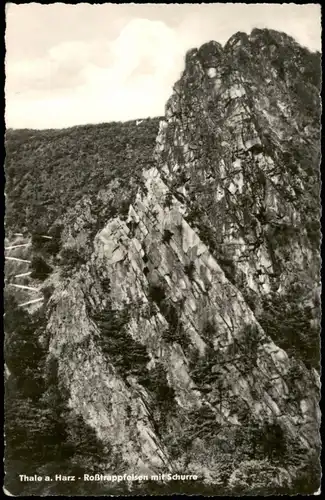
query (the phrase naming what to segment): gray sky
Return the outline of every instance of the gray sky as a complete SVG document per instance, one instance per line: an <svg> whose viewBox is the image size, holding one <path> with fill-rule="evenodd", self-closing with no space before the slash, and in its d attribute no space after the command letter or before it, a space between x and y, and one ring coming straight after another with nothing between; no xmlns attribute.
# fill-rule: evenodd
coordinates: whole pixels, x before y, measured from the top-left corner
<svg viewBox="0 0 325 500"><path fill-rule="evenodd" d="M9 3L6 9L6 127L21 128L59 128L80 124L104 122L162 115L173 84L178 78L183 68L184 55L187 50L210 40L216 40L224 44L236 31L250 32L254 27L266 27L286 32L311 50L321 50L321 12L319 4L191 4L171 5L139 4L114 4L92 5L81 3L74 6L59 3L47 5L32 3L23 6Z"/></svg>

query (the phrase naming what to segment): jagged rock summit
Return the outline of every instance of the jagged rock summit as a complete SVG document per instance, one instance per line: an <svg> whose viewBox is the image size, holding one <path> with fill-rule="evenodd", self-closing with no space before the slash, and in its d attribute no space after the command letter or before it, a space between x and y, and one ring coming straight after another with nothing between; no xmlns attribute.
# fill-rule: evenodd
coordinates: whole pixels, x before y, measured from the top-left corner
<svg viewBox="0 0 325 500"><path fill-rule="evenodd" d="M314 492L317 488L317 457L313 454L319 447L319 213L319 162L320 144L319 59L288 36L275 31L254 29L251 34L237 33L223 46L212 41L186 53L184 73L175 85L160 124L154 154L155 164L143 169L127 211L114 213L94 234L90 202L84 199L62 217L62 245L54 271L42 286L53 286L46 307L46 324L41 337L47 348L47 366L54 366L58 386L66 395L69 410L91 428L106 450L99 459L102 473L112 473L112 463L131 474L177 473L197 475L200 487L216 493L301 492L301 476ZM72 249L81 253L87 241L84 261L65 264L60 255ZM161 491L176 491L176 485L163 485ZM250 487L248 477L260 478ZM116 198L119 191L110 188Z"/></svg>

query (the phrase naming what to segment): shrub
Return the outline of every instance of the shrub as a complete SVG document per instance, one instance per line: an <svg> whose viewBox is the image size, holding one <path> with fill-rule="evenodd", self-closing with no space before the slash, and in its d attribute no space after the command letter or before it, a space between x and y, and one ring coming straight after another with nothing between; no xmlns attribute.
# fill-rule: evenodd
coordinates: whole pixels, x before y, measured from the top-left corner
<svg viewBox="0 0 325 500"><path fill-rule="evenodd" d="M179 325L179 313L176 307L173 303L172 303L165 300L160 303L160 309L165 318L169 324L169 325L172 330L172 331L176 331Z"/></svg>
<svg viewBox="0 0 325 500"><path fill-rule="evenodd" d="M36 279L43 281L51 274L53 270L51 266L47 264L45 260L39 255L33 257L31 265L32 270L31 274L31 278Z"/></svg>
<svg viewBox="0 0 325 500"><path fill-rule="evenodd" d="M133 338L126 328L129 318L127 310L114 310L109 307L106 311L95 315L94 319L101 333L100 343L103 353L109 357L120 374L125 378L130 374L142 376L148 372L146 367L150 360L150 358L145 347L140 343L133 339ZM127 344L128 349L124 349Z"/></svg>
<svg viewBox="0 0 325 500"><path fill-rule="evenodd" d="M175 404L175 392L173 388L169 386L167 379L165 368L161 362L156 362L155 367L145 373L139 378L139 382L151 393L154 399L154 404L158 404L160 415L160 420L165 426L167 414L170 414ZM162 434L162 428L158 433Z"/></svg>
<svg viewBox="0 0 325 500"><path fill-rule="evenodd" d="M101 280L101 285L104 292L104 293L109 295L111 291L111 287L110 280L109 278L105 278Z"/></svg>
<svg viewBox="0 0 325 500"><path fill-rule="evenodd" d="M209 406L204 404L201 407L190 412L189 419L190 423L186 431L191 442L198 437L203 438L203 439L207 437L210 439L218 435L221 430L222 425L218 423L216 419L216 414Z"/></svg>
<svg viewBox="0 0 325 500"><path fill-rule="evenodd" d="M42 250L46 244L48 240L44 238L43 239L43 235L46 235L46 229L41 227L38 227L33 230L31 238L32 244L33 249L37 251Z"/></svg>
<svg viewBox="0 0 325 500"><path fill-rule="evenodd" d="M285 459L287 450L286 445L286 437L283 430L277 422L272 422L270 423L265 423L262 428L261 433L260 445L262 454L270 460L270 462L279 461L283 464L283 459Z"/></svg>
<svg viewBox="0 0 325 500"><path fill-rule="evenodd" d="M285 296L274 294L264 299L263 304L263 309L257 318L264 330L266 334L270 336L274 342L287 352L289 356L295 357L303 361L308 368L313 367L318 369L320 359L319 332L318 328L312 327L311 322L312 317L310 308L303 305L303 296L301 291L290 289Z"/></svg>
<svg viewBox="0 0 325 500"><path fill-rule="evenodd" d="M181 346L185 353L186 353L188 347L189 341L189 340L184 330L184 328L180 320L178 320L177 324L174 325L174 327L170 326L165 330L163 331L162 335L162 339L167 343L172 343L176 342L177 343Z"/></svg>
<svg viewBox="0 0 325 500"><path fill-rule="evenodd" d="M168 244L170 241L173 235L173 233L167 229L164 229L162 240L163 242Z"/></svg>
<svg viewBox="0 0 325 500"><path fill-rule="evenodd" d="M160 285L150 285L148 293L150 300L151 300L157 304L159 306L166 297L166 294L164 288Z"/></svg>
<svg viewBox="0 0 325 500"><path fill-rule="evenodd" d="M226 277L232 284L236 284L236 269L234 263L231 259L224 256L224 255L220 254L217 259L220 266L224 272Z"/></svg>
<svg viewBox="0 0 325 500"><path fill-rule="evenodd" d="M61 248L62 245L61 236L63 229L63 225L61 224L55 224L51 229L49 232L49 236L53 239L45 239L45 243L43 247L45 251L49 254L53 256L56 256L59 252Z"/></svg>
<svg viewBox="0 0 325 500"><path fill-rule="evenodd" d="M187 275L190 280L193 280L195 269L195 265L193 261L190 261L188 265L187 263L184 267L184 271L186 275Z"/></svg>
<svg viewBox="0 0 325 500"><path fill-rule="evenodd" d="M173 196L171 192L169 191L168 191L165 196L164 207L167 208L171 208L173 203Z"/></svg>
<svg viewBox="0 0 325 500"><path fill-rule="evenodd" d="M87 262L76 247L66 247L61 250L59 255L64 275L68 275L69 273L78 269Z"/></svg>
<svg viewBox="0 0 325 500"><path fill-rule="evenodd" d="M201 334L206 343L212 347L213 347L213 340L216 335L216 328L213 321L207 320L205 323Z"/></svg>
<svg viewBox="0 0 325 500"><path fill-rule="evenodd" d="M49 286L43 288L42 291L46 304L47 303L52 295L54 291L54 287L53 285L49 285Z"/></svg>
<svg viewBox="0 0 325 500"><path fill-rule="evenodd" d="M126 224L130 231L130 236L131 238L134 237L135 233L135 230L139 224L139 223L133 220L131 221L130 221Z"/></svg>
<svg viewBox="0 0 325 500"><path fill-rule="evenodd" d="M203 387L205 392L210 385L209 393L212 388L212 384L217 384L223 378L221 371L217 369L216 371L212 372L212 368L218 367L218 362L220 362L220 354L216 352L212 347L207 347L205 356L199 356L197 354L191 358L190 363L190 375L195 383L198 390L202 390Z"/></svg>
<svg viewBox="0 0 325 500"><path fill-rule="evenodd" d="M296 469L295 473L290 490L290 495L310 495L314 494L319 490L321 483L321 468L319 456L319 452L317 450L316 452L308 453L305 452L301 461L301 465Z"/></svg>
<svg viewBox="0 0 325 500"><path fill-rule="evenodd" d="M288 472L284 468L272 466L267 460L251 460L249 461L243 461L235 471L231 474L228 485L233 493L238 494L268 495L282 493L290 487L291 480Z"/></svg>

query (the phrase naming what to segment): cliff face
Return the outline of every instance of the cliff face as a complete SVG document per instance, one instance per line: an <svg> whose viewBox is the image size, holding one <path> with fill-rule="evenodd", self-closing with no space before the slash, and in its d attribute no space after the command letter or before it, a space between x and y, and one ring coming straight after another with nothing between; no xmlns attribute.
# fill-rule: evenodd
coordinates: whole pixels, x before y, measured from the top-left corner
<svg viewBox="0 0 325 500"><path fill-rule="evenodd" d="M319 271L319 230L318 226L319 204L319 95L316 76L310 73L311 60L305 51L290 38L278 33L264 30L254 30L250 37L239 32L229 40L224 49L215 41L189 53L185 71L166 107L166 120L162 122L157 142L157 158L173 188L180 188L188 203L187 220L196 226L202 238L210 243L210 247L219 262L224 264L232 281L242 290L259 313L260 299L274 291L286 298L295 284L304 283L299 298L302 302L312 300Z"/></svg>
<svg viewBox="0 0 325 500"><path fill-rule="evenodd" d="M66 395L66 407L96 433L96 439L104 446L96 472L109 473L124 471L137 474L177 473L198 475L200 487L213 492L303 492L302 476L313 492L317 489L317 464L312 453L319 448L319 295L319 89L317 57L282 33L255 29L250 36L238 33L223 46L213 41L187 53L185 69L167 104L165 118L160 122L155 151L155 165L142 169L142 177L126 211L118 211L99 228L93 201L85 197L62 217L61 249L51 264L54 268L42 287L52 287L44 306L47 321L39 340L46 346L46 367L54 363L58 386ZM118 187L111 183L99 204L102 220L107 200L120 197ZM184 491L174 484L158 491ZM248 477L260 477L250 484Z"/></svg>

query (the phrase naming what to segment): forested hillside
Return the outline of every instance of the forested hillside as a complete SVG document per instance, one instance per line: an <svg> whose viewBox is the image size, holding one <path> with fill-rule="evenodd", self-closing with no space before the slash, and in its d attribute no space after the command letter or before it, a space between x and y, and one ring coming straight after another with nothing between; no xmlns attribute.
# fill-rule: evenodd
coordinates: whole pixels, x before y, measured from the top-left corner
<svg viewBox="0 0 325 500"><path fill-rule="evenodd" d="M7 200L6 209L6 223L8 230L20 230L24 228L29 232L40 226L48 228L70 208L74 206L84 195L96 197L100 191L107 189L111 182L115 181L114 188L121 196L130 197L138 185L142 169L153 165L153 152L159 124L159 117L139 120L139 124L134 120L127 122L115 122L97 125L78 126L67 129L38 131L34 130L8 130L6 134L6 156L5 167Z"/></svg>

